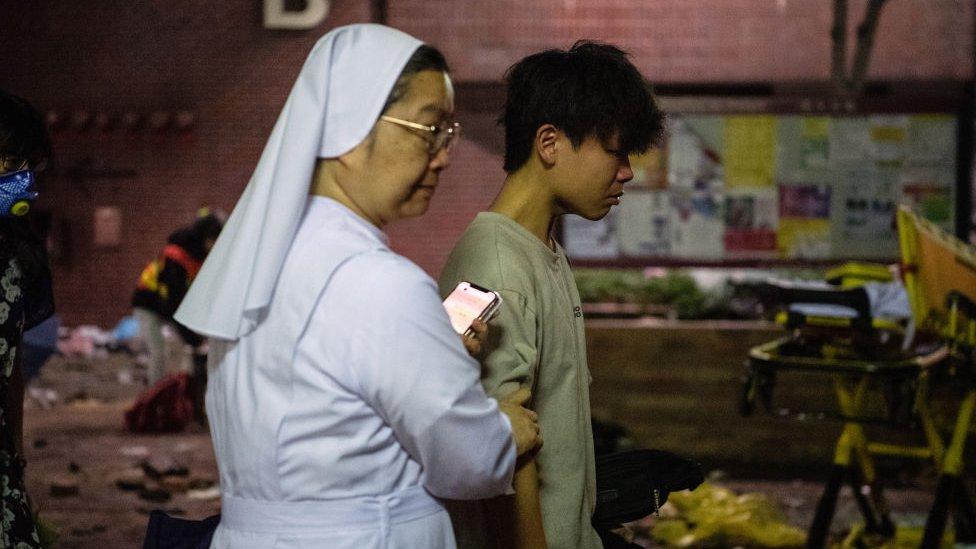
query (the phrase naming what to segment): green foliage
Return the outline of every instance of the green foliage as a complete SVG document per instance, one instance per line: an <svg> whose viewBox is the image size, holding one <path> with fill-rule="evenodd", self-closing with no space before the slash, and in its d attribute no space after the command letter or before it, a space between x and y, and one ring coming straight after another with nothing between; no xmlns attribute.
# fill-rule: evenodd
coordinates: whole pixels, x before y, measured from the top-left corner
<svg viewBox="0 0 976 549"><path fill-rule="evenodd" d="M643 271L634 270L590 269L579 269L574 271L582 302L593 303L605 302L620 303L635 303L643 305L664 305L672 307L680 318L702 318L705 313L707 298L690 275L679 270L668 271L664 276L645 276Z"/></svg>

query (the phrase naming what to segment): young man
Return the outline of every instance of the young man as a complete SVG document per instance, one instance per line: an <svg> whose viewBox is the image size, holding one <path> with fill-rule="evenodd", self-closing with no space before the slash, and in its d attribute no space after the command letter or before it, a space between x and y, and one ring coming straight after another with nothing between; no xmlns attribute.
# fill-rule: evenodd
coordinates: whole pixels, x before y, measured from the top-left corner
<svg viewBox="0 0 976 549"><path fill-rule="evenodd" d="M506 181L489 211L480 213L463 235L442 272L439 291L446 296L461 279L498 291L505 301L493 323L483 357L482 382L488 394L500 398L520 388L529 388L546 442L534 459L523 463L515 479L516 496L488 502L480 510L460 505L454 507L455 526L460 546L547 547L562 549L603 547L590 522L595 503L594 462L583 317L577 289L564 252L550 234L558 216L574 213L590 220L602 219L621 198L624 184L633 177L627 156L648 150L662 132L663 117L647 84L623 51L613 46L583 41L566 51L550 50L524 58L509 70L504 116Z"/></svg>

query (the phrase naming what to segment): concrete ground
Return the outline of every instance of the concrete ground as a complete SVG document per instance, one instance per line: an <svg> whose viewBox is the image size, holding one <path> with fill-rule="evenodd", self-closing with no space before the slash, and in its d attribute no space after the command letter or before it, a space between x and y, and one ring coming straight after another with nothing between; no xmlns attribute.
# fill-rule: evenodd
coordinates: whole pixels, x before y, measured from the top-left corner
<svg viewBox="0 0 976 549"><path fill-rule="evenodd" d="M59 531L58 548L112 548L141 547L149 511L160 507L175 515L198 519L219 512L219 500L213 497L216 468L208 434L196 425L181 434L133 435L123 429L123 412L142 389L142 372L129 355L114 354L94 359L52 358L42 373L42 386L57 392L59 398L48 407L29 397L25 407L25 436L29 492L43 520ZM763 471L724 474L713 472L720 484L741 493L757 492L765 494L784 512L788 522L804 529L809 526L822 485L811 479L764 479ZM897 523L918 525L924 522L925 512L930 504L933 479L924 475L886 493ZM851 495L844 491L839 505L834 529L839 536L859 519ZM146 470L175 473L156 480L146 476ZM655 546L647 539L638 539L645 546Z"/></svg>

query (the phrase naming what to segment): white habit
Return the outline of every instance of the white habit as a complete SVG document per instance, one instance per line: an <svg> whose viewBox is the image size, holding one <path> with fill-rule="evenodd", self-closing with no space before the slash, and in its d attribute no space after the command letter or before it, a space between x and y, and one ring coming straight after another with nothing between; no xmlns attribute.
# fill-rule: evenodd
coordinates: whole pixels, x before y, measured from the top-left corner
<svg viewBox="0 0 976 549"><path fill-rule="evenodd" d="M236 341L215 339L211 343L207 405L224 497L222 519L211 548L404 548L454 548L450 517L435 498L469 499L495 496L509 491L516 455L509 425L493 400L487 399L479 381L479 364L467 355L441 304L435 284L419 267L389 250L385 234L332 199L312 197L283 266L270 306L255 329Z"/></svg>

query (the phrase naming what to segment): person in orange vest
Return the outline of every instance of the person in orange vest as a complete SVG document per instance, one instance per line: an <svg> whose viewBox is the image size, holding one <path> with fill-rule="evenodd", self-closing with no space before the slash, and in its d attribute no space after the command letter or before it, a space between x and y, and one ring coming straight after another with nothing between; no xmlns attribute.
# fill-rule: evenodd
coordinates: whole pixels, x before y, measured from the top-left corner
<svg viewBox="0 0 976 549"><path fill-rule="evenodd" d="M173 320L173 316L182 301L208 253L213 246L223 226L222 217L203 209L193 225L179 229L171 234L161 254L143 269L132 298L132 305L148 355L147 384L151 386L166 374L166 364L165 343L162 331L166 323L174 328L185 343L193 347L194 377L205 376L205 361L206 353L203 348L204 338Z"/></svg>

